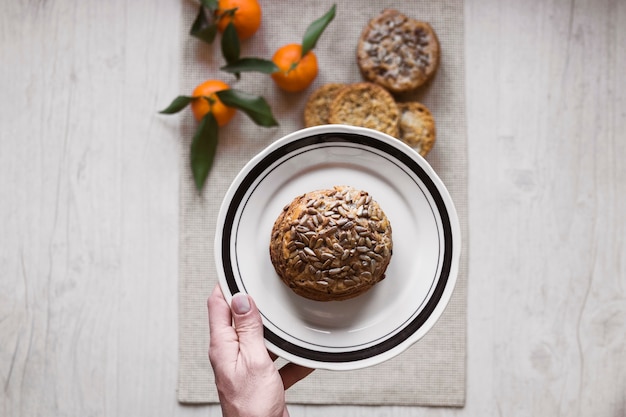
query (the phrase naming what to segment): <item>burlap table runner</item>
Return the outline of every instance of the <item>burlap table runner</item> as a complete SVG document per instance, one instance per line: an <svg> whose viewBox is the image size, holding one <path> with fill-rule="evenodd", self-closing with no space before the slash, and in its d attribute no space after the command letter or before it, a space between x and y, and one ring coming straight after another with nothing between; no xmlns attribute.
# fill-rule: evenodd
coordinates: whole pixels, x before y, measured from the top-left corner
<svg viewBox="0 0 626 417"><path fill-rule="evenodd" d="M216 216L224 194L234 177L247 161L270 143L286 134L303 127L302 114L307 95L316 87L328 82L354 82L362 80L354 56L361 28L385 7L393 7L410 16L430 22L438 34L442 49L441 63L434 83L411 97L426 104L433 111L437 124L437 143L427 159L448 187L458 211L463 237L463 250L457 286L446 311L429 334L400 356L378 366L356 371L338 372L318 370L288 391L288 400L293 403L316 404L365 404L463 406L465 401L467 250L467 154L464 85L463 1L385 1L369 2L346 0L337 3L337 14L315 48L321 70L314 85L305 93L291 94L280 91L266 74L243 73L240 81L218 69L224 63L218 43L207 45L189 36L188 32L197 11L197 4L191 0L183 3L181 74L180 94L189 94L195 85L207 79L222 79L238 89L263 96L270 104L281 126L273 128L258 127L243 114L238 114L227 127L220 129L216 160L202 195L198 195L190 174L188 149L196 124L188 111L181 118L182 155L180 201L180 326L178 400L183 403L217 403L217 395L207 354L208 340L206 300L217 281L213 255L213 240ZM287 43L299 42L308 24L325 13L333 3L329 1L308 2L261 0L263 11L262 27L255 36L242 44L242 56L255 56L270 59L275 49Z"/></svg>

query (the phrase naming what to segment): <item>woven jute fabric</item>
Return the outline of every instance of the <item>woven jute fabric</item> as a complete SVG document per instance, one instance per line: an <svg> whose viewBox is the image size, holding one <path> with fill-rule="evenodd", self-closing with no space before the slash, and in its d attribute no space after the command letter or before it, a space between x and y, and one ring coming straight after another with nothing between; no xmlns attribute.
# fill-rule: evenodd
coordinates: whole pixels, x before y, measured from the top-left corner
<svg viewBox="0 0 626 417"><path fill-rule="evenodd" d="M243 73L240 80L218 69L224 64L218 40L210 46L188 35L197 11L197 4L191 1L182 2L181 53L179 57L181 69L180 94L190 94L194 86L207 79L222 79L234 88L265 97L281 126L270 128L258 127L240 111L227 127L219 129L219 143L214 164L202 194L195 189L189 164L189 146L197 124L188 110L180 115L181 164L180 203L179 366L178 399L181 403L216 403L218 399L207 351L209 341L206 299L216 284L217 278L213 255L217 213L227 188L244 164L265 147L282 136L303 127L303 110L307 97L316 87L329 82L349 83L362 81L356 60L356 47L362 28L385 8L394 8L411 17L429 22L438 34L442 50L440 66L432 83L400 99L420 101L430 108L436 120L437 142L427 158L450 192L459 215L463 245L458 281L447 309L432 330L404 353L382 364L361 370L340 372L318 370L288 390L288 402L306 404L413 405L462 407L465 403L466 363L466 314L468 238L467 215L467 156L464 61L463 0L443 1L375 1L346 0L338 3L336 17L319 40L315 49L320 69L316 82L303 93L285 93L277 88L267 74ZM270 58L277 48L288 43L299 43L308 24L325 13L333 5L331 1L299 2L282 0L262 1L263 15L261 28L254 37L242 43L241 56Z"/></svg>

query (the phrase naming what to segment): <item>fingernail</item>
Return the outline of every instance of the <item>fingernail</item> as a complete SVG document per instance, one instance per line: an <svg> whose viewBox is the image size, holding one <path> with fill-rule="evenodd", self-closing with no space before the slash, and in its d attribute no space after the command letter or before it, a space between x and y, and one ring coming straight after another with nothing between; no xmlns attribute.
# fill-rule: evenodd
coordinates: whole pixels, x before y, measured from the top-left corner
<svg viewBox="0 0 626 417"><path fill-rule="evenodd" d="M232 300L232 304L233 312L240 315L245 314L250 310L250 304L247 295L242 293L238 293L233 296Z"/></svg>

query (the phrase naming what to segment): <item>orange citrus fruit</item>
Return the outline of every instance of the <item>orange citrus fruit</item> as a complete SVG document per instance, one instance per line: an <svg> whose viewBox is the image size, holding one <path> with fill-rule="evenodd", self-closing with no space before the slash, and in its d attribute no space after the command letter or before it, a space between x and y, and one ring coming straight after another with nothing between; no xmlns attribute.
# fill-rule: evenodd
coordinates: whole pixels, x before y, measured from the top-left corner
<svg viewBox="0 0 626 417"><path fill-rule="evenodd" d="M314 53L310 51L304 56L302 56L302 46L298 44L289 44L283 46L277 50L273 56L272 60L280 71L275 72L271 75L276 84L282 89L289 92L297 92L306 89L315 79L318 73L318 66L317 59Z"/></svg>
<svg viewBox="0 0 626 417"><path fill-rule="evenodd" d="M209 80L202 83L195 88L192 94L193 97L204 97L191 101L191 107L192 111L197 121L201 121L206 114L210 112L212 113L220 127L226 125L234 116L236 112L235 108L224 105L215 94L216 92L229 89L229 85L219 80Z"/></svg>
<svg viewBox="0 0 626 417"><path fill-rule="evenodd" d="M251 37L257 31L260 26L262 13L260 5L257 0L218 0L218 8L215 13L217 20L218 31L223 32L229 23L232 21L235 27L237 33L240 40L244 40Z"/></svg>

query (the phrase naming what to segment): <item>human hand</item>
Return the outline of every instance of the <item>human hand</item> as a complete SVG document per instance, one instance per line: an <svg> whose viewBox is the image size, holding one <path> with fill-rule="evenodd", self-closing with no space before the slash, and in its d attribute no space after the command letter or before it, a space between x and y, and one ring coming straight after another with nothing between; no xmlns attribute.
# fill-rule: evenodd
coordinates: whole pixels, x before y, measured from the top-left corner
<svg viewBox="0 0 626 417"><path fill-rule="evenodd" d="M263 326L260 314L254 301L250 296L240 293L234 295L229 307L218 284L208 300L210 337L209 358L215 374L215 380L224 417L284 417L289 416L285 403L285 390L312 372L312 369L290 363L277 370L274 363L276 356L269 353L264 345Z"/></svg>

